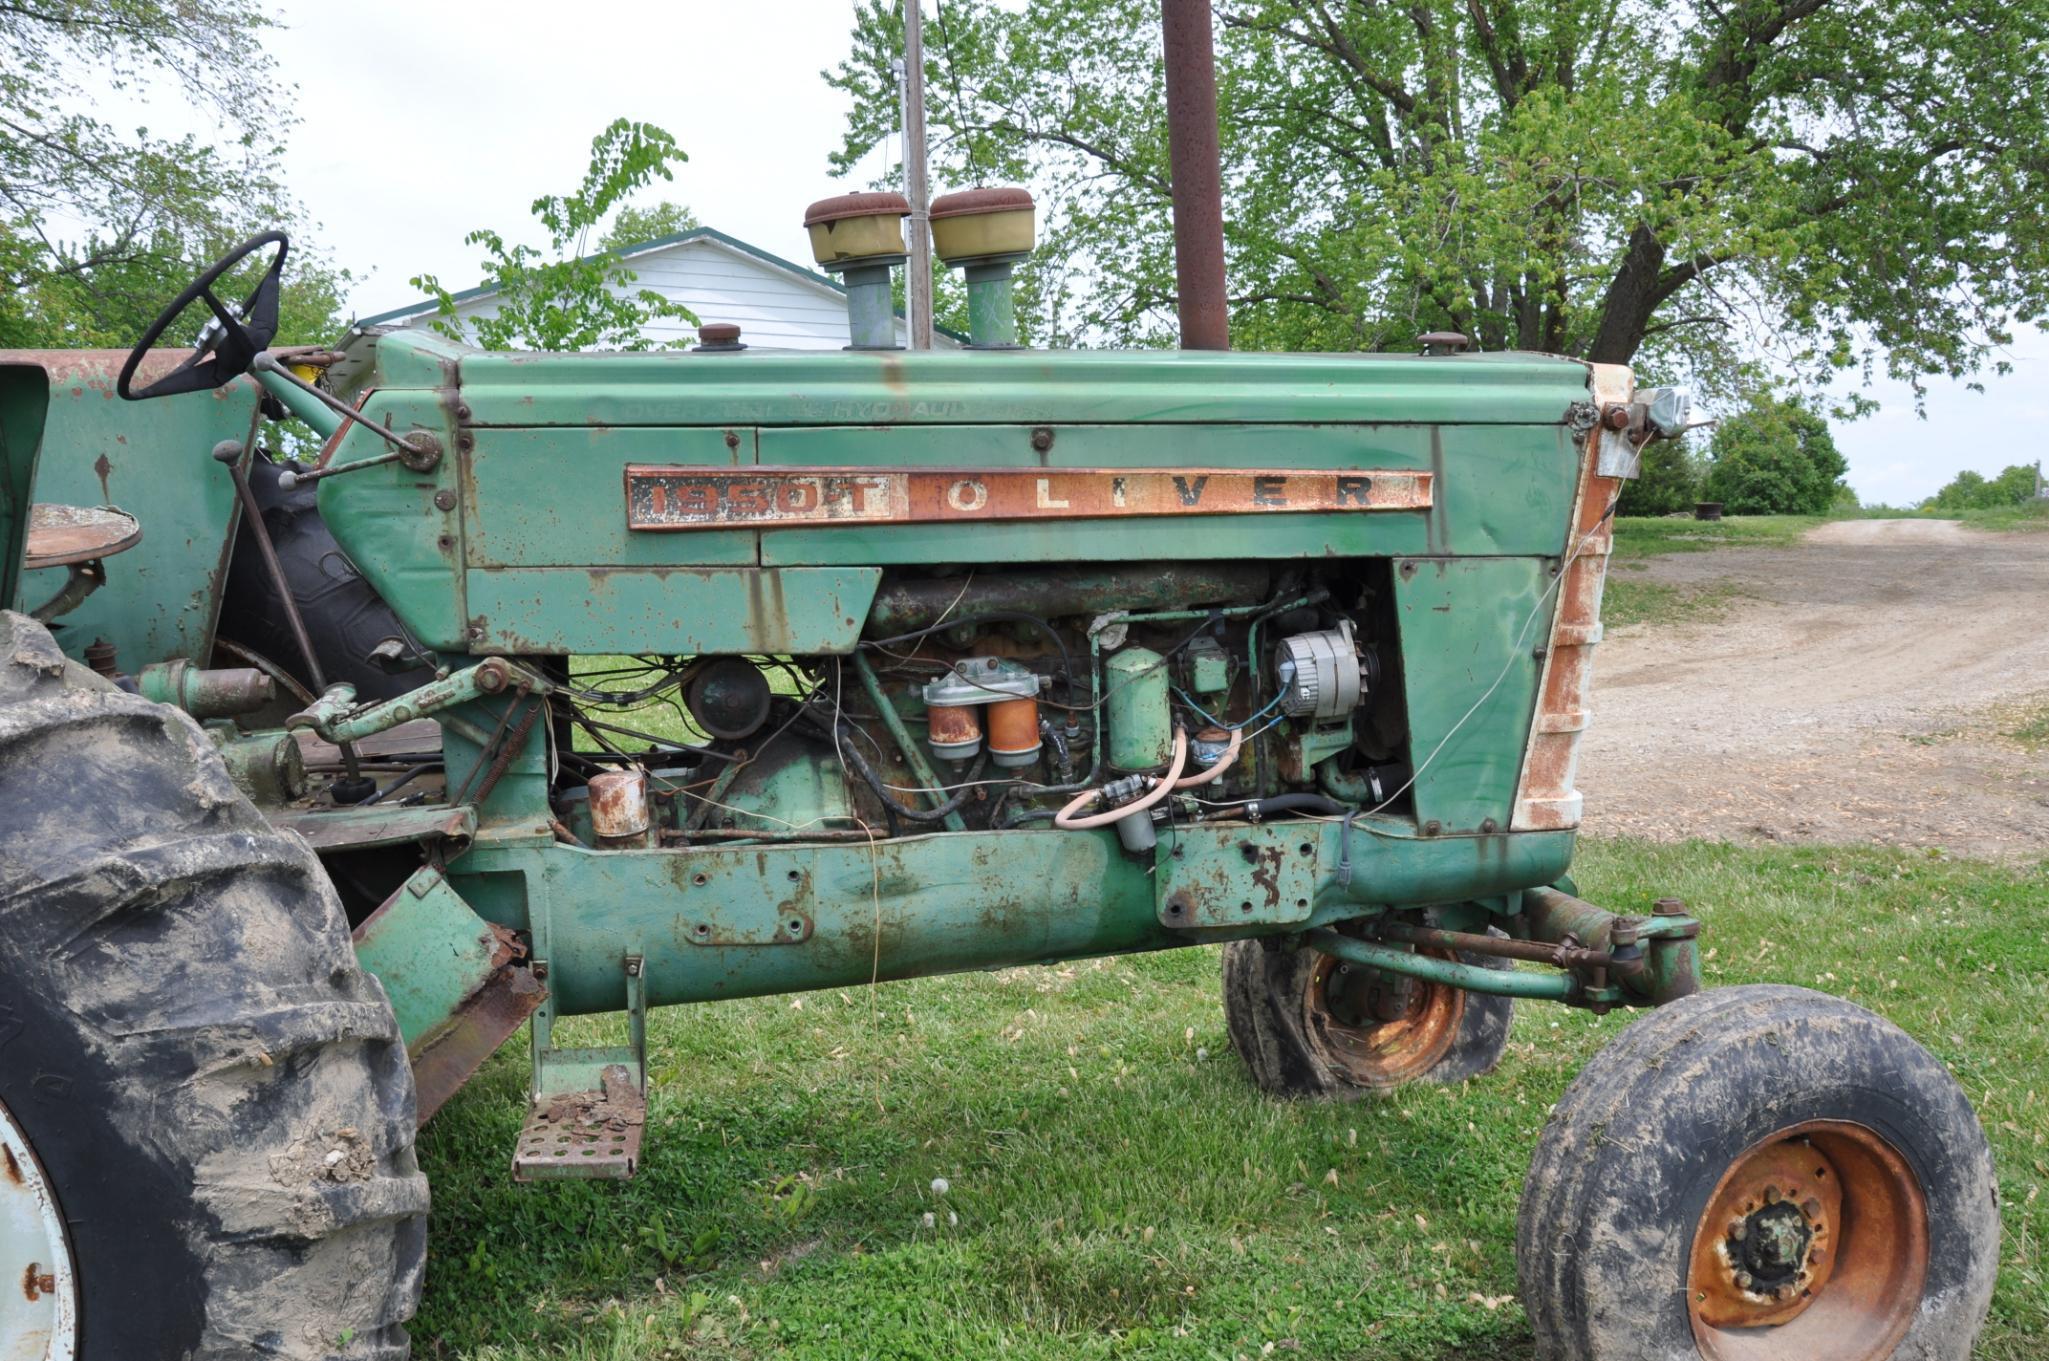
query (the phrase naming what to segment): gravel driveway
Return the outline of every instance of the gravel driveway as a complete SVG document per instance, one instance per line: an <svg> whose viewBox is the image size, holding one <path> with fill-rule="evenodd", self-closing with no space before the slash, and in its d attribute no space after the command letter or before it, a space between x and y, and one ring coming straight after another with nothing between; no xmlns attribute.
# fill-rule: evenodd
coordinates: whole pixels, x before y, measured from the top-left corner
<svg viewBox="0 0 2049 1361"><path fill-rule="evenodd" d="M2049 534L1982 534L1950 521L1870 520L1830 522L1789 548L1728 549L1654 557L1635 579L1689 588L1728 583L1740 595L1716 623L1632 626L1612 632L1597 651L1593 723L1583 746L1579 783L1587 799L1586 830L1670 839L1698 836L1740 841L1880 842L2010 860L2049 859L2049 747L2030 752L2006 735L2029 705L2049 704Z"/></svg>

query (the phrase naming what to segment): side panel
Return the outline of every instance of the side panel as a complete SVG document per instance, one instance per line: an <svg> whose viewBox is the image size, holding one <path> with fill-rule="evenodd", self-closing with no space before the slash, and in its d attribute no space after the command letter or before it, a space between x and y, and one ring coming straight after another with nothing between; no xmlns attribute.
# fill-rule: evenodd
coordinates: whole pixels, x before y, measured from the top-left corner
<svg viewBox="0 0 2049 1361"><path fill-rule="evenodd" d="M1120 853L1112 836L1016 830L831 844L757 845L685 851L589 851L559 845L518 848L479 844L449 867L449 883L484 917L547 942L548 986L563 1015L617 1010L625 1003L621 958L643 956L648 1002L661 1005L778 993L1189 944L1192 934L1161 925L1154 860ZM1501 893L1557 879L1570 861L1570 833L1418 838L1390 824L1346 832L1333 822L1184 828L1176 835L1217 871L1203 878L1218 906L1197 916L1231 917L1242 898L1263 897L1264 849L1303 859L1316 906L1333 918L1354 915L1360 903L1435 902ZM1353 871L1349 892L1336 885L1335 867L1348 852ZM1258 934L1267 928L1204 933L1204 940Z"/></svg>
<svg viewBox="0 0 2049 1361"><path fill-rule="evenodd" d="M1572 487L1573 454L1563 426L1253 425L1043 426L1038 450L1032 426L762 428L758 437L762 465L937 467L1383 469L1434 473L1433 505L1427 510L1102 519L765 529L760 536L764 564L1094 561L1463 554L1553 553L1559 550Z"/></svg>
<svg viewBox="0 0 2049 1361"><path fill-rule="evenodd" d="M1417 823L1437 823L1442 832L1492 831L1508 827L1541 665L1538 654L1550 632L1554 558L1417 558L1398 561L1394 576L1412 760L1418 771L1414 788Z"/></svg>
<svg viewBox="0 0 2049 1361"><path fill-rule="evenodd" d="M219 390L140 402L121 401L113 384L124 354L115 350L24 354L48 373L49 408L32 498L35 502L83 506L114 505L138 518L144 532L138 544L106 562L107 583L77 608L54 622L55 637L74 657L98 637L112 642L124 670L176 657L205 664L216 624L238 507L231 478L210 454L216 442L246 439L260 390L246 378ZM13 600L22 608L35 608L65 584L64 568L25 573ZM184 354L165 351L152 359L166 368Z"/></svg>

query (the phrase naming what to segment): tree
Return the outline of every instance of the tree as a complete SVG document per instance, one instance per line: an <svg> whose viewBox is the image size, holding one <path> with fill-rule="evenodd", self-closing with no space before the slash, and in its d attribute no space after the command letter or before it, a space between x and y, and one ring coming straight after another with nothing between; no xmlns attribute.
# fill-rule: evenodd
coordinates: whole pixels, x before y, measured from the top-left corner
<svg viewBox="0 0 2049 1361"><path fill-rule="evenodd" d="M0 6L0 345L46 347L130 344L186 278L258 228L290 223L299 215L276 174L290 101L259 41L269 21L259 9L230 0L37 0ZM80 90L145 88L174 91L205 112L223 132L219 146L119 129L78 109ZM332 340L347 275L300 243L285 282L286 340Z"/></svg>
<svg viewBox="0 0 2049 1361"><path fill-rule="evenodd" d="M702 224L690 207L662 199L649 207L628 206L620 209L612 225L601 238L599 244L602 250L616 251L699 228Z"/></svg>
<svg viewBox="0 0 2049 1361"><path fill-rule="evenodd" d="M1634 0L1218 0L1217 58L1233 333L1246 348L1407 350L1422 330L1457 328L1488 349L1536 349L1692 375L1718 392L1752 385L1760 359L1805 379L1880 360L1894 374L1967 374L1985 366L2013 323L2042 316L2049 293L2049 221L2013 207L2049 198L2049 134L2039 96L2049 0ZM1024 282L1040 332L1149 344L1171 339L1174 297L1158 0L943 0L926 32L935 176L941 185L1026 180L1041 194L1045 242ZM843 173L896 126L900 0L860 0L850 56L825 78L855 102L836 165Z"/></svg>
<svg viewBox="0 0 2049 1361"><path fill-rule="evenodd" d="M2020 505L2034 498L2037 475L2035 465L2009 465L1997 477L1989 479L1974 471L1962 471L1925 504L1932 508L1951 511Z"/></svg>
<svg viewBox="0 0 2049 1361"><path fill-rule="evenodd" d="M643 332L648 323L662 318L697 324L693 312L654 290L631 288L637 277L609 249L586 255L588 235L622 199L656 179L673 180L670 164L688 159L669 133L655 125L620 118L593 138L589 165L579 189L567 195L545 195L533 201L531 209L549 235L550 251L507 243L500 233L483 227L466 235L465 244L485 247L484 285L494 290L495 315L458 318L454 296L432 275L415 276L411 284L436 297L439 316L432 326L449 337L489 349L574 350L603 349L642 350L658 347Z"/></svg>
<svg viewBox="0 0 2049 1361"><path fill-rule="evenodd" d="M1642 451L1637 478L1625 483L1618 502L1618 514L1626 516L1658 516L1691 510L1699 499L1701 476L1697 460L1689 448L1689 440L1681 439L1651 441Z"/></svg>
<svg viewBox="0 0 2049 1361"><path fill-rule="evenodd" d="M1837 499L1848 466L1831 437L1826 419L1802 402L1765 395L1756 398L1748 408L1721 422L1714 433L1702 494L1705 500L1721 502L1730 514L1826 515Z"/></svg>

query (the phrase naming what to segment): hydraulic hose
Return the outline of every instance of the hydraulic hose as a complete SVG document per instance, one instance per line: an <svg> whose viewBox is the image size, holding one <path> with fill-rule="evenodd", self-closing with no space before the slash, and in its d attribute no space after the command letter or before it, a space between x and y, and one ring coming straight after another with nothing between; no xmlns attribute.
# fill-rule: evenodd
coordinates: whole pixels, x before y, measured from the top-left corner
<svg viewBox="0 0 2049 1361"><path fill-rule="evenodd" d="M1085 790L1066 805L1054 818L1055 826L1069 830L1085 830L1108 826L1133 813L1144 811L1164 799L1173 789L1179 780L1187 758L1188 739L1185 729L1176 727L1170 769L1147 794L1132 802L1104 812L1087 816L1077 816L1081 809L1103 796L1100 789Z"/></svg>
<svg viewBox="0 0 2049 1361"><path fill-rule="evenodd" d="M1265 798L1247 800L1245 806L1248 813L1256 818L1264 818L1272 814L1288 812L1314 813L1329 816L1340 816L1354 812L1353 808L1322 795L1304 792L1289 792Z"/></svg>

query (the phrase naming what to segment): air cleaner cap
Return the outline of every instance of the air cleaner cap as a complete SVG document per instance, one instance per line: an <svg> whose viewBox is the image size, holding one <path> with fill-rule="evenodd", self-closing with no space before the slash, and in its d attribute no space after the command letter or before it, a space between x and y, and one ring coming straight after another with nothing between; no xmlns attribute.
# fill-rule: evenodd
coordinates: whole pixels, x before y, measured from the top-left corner
<svg viewBox="0 0 2049 1361"><path fill-rule="evenodd" d="M1035 211L1033 198L1025 189L1014 187L983 187L946 194L933 200L929 212L935 254L949 264L973 260L1009 258L1029 254L1035 243Z"/></svg>
<svg viewBox="0 0 2049 1361"><path fill-rule="evenodd" d="M910 214L909 202L898 192L864 191L820 200L808 206L804 218L817 264L832 267L876 258L893 259L907 255L901 220Z"/></svg>

